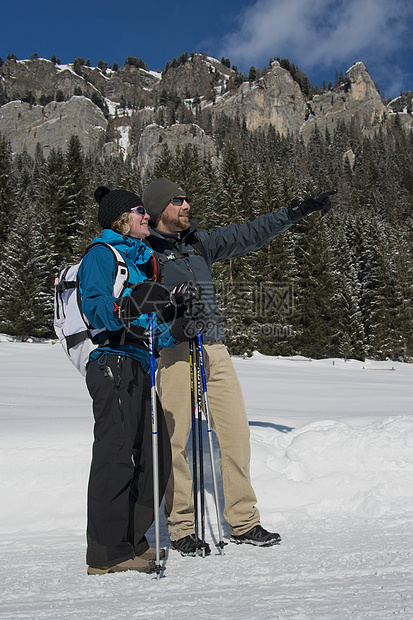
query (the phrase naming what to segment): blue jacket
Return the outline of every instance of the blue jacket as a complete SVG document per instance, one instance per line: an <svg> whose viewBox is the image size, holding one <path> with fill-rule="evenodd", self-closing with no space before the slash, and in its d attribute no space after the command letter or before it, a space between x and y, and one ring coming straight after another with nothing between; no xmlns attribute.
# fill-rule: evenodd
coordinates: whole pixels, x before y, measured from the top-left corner
<svg viewBox="0 0 413 620"><path fill-rule="evenodd" d="M117 271L113 253L107 248L101 245L96 245L87 252L82 261L78 272L82 302L82 311L92 326L96 329L106 328L108 332L117 332L125 326L114 314L114 304L113 287ZM145 266L152 260L153 250L140 240L131 237L123 236L109 229L103 229L101 237L97 237L93 240L92 245L101 242L108 243L117 249L122 255L129 269L128 283L132 286L147 279ZM93 351L90 360L96 359L104 353L119 355L125 355L139 361L146 372L150 370L150 361L149 350L128 344L106 344ZM168 324L157 327L155 319L154 331L157 336L157 348L176 345L175 340L172 338ZM145 328L149 327L147 315L142 315L135 323ZM129 295L132 287L127 287L122 295Z"/></svg>

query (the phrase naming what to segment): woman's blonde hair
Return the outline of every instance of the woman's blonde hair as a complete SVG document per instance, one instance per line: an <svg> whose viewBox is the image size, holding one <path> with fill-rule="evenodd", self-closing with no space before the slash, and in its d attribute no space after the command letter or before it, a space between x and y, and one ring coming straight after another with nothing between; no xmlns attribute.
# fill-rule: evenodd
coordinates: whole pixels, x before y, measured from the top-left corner
<svg viewBox="0 0 413 620"><path fill-rule="evenodd" d="M128 235L130 231L131 226L130 225L130 212L126 212L121 215L119 219L112 223L111 229L116 232L122 235Z"/></svg>

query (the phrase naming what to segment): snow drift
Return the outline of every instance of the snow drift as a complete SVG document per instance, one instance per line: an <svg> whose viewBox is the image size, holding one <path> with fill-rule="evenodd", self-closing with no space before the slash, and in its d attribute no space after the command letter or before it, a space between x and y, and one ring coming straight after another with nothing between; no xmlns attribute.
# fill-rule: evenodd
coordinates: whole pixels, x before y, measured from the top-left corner
<svg viewBox="0 0 413 620"><path fill-rule="evenodd" d="M280 532L283 538L281 546L265 549L228 544L223 558L217 553L208 558L182 558L174 551L168 552L164 579L128 573L95 578L86 576L85 551L86 490L93 434L91 403L81 376L70 364L58 345L34 343L10 343L3 336L0 346L1 397L0 484L2 502L0 510L1 572L0 619L41 618L161 618L211 618L348 619L413 618L411 538L413 533L413 364L266 357L256 353L252 359L233 359L244 390L251 431L252 458L251 471L263 525ZM216 543L212 486L207 474L208 540ZM168 538L161 518L161 543L168 547ZM224 537L229 537L229 528L224 525Z"/></svg>

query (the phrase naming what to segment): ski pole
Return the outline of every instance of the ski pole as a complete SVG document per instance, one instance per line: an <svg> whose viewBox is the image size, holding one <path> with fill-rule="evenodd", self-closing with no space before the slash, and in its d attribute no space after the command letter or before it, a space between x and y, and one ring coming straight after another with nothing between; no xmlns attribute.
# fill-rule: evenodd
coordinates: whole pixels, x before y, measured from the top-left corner
<svg viewBox="0 0 413 620"><path fill-rule="evenodd" d="M204 410L207 426L208 438L213 485L217 522L219 541L217 545L220 551L221 555L224 555L224 544L222 533L221 519L219 501L217 480L213 448L212 429L210 421L210 416L207 391L205 369L204 364L201 333L198 329L197 336L197 340L199 356L199 363L202 380L203 392Z"/></svg>
<svg viewBox="0 0 413 620"><path fill-rule="evenodd" d="M197 401L198 405L197 409L198 427L198 440L199 462L199 475L200 497L200 509L201 531L201 536L202 546L201 548L202 556L205 557L205 549L206 545L205 536L205 494L204 471L203 441L202 432L202 394L201 377L199 353L197 353L196 360L196 367L197 375L196 379L197 383Z"/></svg>
<svg viewBox="0 0 413 620"><path fill-rule="evenodd" d="M196 428L196 410L195 395L194 372L194 339L189 339L189 353L190 375L191 403L192 436L192 453L193 487L194 509L194 525L196 538L198 538L198 488L197 481L198 477L197 470L197 451Z"/></svg>
<svg viewBox="0 0 413 620"><path fill-rule="evenodd" d="M157 413L156 388L155 381L155 351L154 340L153 317L153 313L149 313L149 341L150 363L151 387L151 409L152 431L152 445L153 467L153 484L154 506L155 547L156 549L155 571L159 580L165 567L160 565L160 551L159 528L159 474L158 451L158 436Z"/></svg>

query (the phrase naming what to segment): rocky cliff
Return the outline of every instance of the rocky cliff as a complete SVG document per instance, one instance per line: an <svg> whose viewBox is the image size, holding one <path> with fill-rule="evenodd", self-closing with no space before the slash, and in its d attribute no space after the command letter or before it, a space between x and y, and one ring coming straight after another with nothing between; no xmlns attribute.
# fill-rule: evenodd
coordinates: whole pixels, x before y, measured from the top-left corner
<svg viewBox="0 0 413 620"><path fill-rule="evenodd" d="M164 128L154 124L145 127L140 137L138 153L138 160L142 170L147 174L151 174L154 162L162 154L162 150L166 145L172 153L178 146L182 149L186 146L196 147L201 158L210 158L215 165L218 161L216 145L212 139L206 135L204 131L194 124L176 125Z"/></svg>
<svg viewBox="0 0 413 620"><path fill-rule="evenodd" d="M72 135L77 135L83 148L86 152L103 144L108 123L102 111L87 98L82 96L75 96L64 102L52 102L43 107L39 105L34 106L20 101L11 101L0 108L0 132L10 141L13 152L21 153L25 148L29 154L34 155L38 143L43 147L44 156L48 155L51 149L65 149Z"/></svg>
<svg viewBox="0 0 413 620"><path fill-rule="evenodd" d="M346 73L345 82L333 91L314 96L308 104L309 115L306 121L300 128L300 132L304 139L308 138L316 125L322 132L326 129L332 130L341 121L348 122L352 119L361 130L368 131L383 123L386 115L386 107L382 102L379 94L363 63L359 62L353 65Z"/></svg>
<svg viewBox="0 0 413 620"><path fill-rule="evenodd" d="M273 125L280 134L285 135L289 132L297 133L306 120L306 100L297 82L294 81L289 72L281 68L276 60L272 65L271 69L265 76L254 82L243 82L235 92L230 91L217 100L212 107L214 115L222 113L234 118L238 116L245 120L247 128L252 131Z"/></svg>
<svg viewBox="0 0 413 620"><path fill-rule="evenodd" d="M52 147L64 149L72 134L77 134L85 151L106 155L121 153L136 158L143 175L149 174L165 143L173 151L178 146L192 145L199 148L202 155L217 157L217 145L197 123L197 118L207 115L211 126L223 115L242 120L250 131L272 126L281 134L301 135L306 142L316 126L321 130L334 128L338 122L356 122L361 131L371 132L397 113L401 124L408 129L413 127L411 97L402 103L395 101L384 105L363 63L357 63L349 69L342 84L333 90L307 98L289 72L276 61L257 79L243 82L238 73L207 55L194 54L167 65L162 73L150 71L133 64L126 64L116 70L87 67L83 65L58 65L43 59L23 61L7 60L0 68L0 133L11 142L13 152L27 151L32 155L40 143L46 156Z"/></svg>

